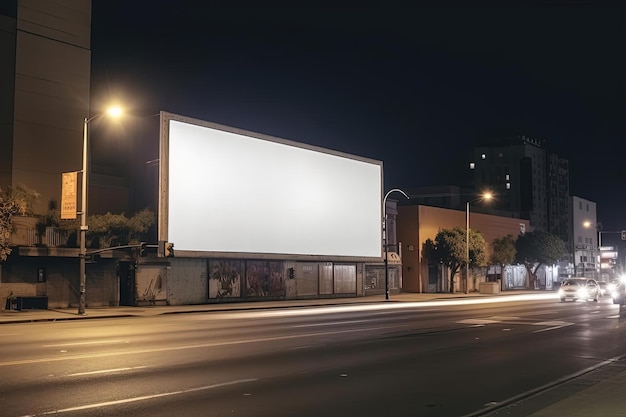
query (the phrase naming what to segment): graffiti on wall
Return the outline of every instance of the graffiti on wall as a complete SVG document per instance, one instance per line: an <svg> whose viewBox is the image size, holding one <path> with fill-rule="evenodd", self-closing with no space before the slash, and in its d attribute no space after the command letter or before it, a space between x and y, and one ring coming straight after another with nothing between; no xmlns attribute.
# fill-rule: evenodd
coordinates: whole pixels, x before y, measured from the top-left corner
<svg viewBox="0 0 626 417"><path fill-rule="evenodd" d="M160 301L164 301L167 299L166 294L166 278L165 271L160 268L144 268L137 273L135 281L137 299L137 303L148 303L153 305Z"/></svg>
<svg viewBox="0 0 626 417"><path fill-rule="evenodd" d="M246 295L252 297L285 296L285 286L283 274L283 262L261 261L246 261Z"/></svg>
<svg viewBox="0 0 626 417"><path fill-rule="evenodd" d="M209 279L209 298L214 298L221 299L226 298L241 297L241 281L242 261L221 260L209 260L209 267L210 274Z"/></svg>

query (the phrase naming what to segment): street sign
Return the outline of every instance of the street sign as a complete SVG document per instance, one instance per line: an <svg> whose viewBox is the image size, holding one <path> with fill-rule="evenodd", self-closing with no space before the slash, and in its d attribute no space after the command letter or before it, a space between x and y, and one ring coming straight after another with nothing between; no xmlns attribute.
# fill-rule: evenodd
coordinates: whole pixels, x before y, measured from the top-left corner
<svg viewBox="0 0 626 417"><path fill-rule="evenodd" d="M77 171L73 172L68 172L62 173L62 185L61 208L61 219L76 219L77 215Z"/></svg>

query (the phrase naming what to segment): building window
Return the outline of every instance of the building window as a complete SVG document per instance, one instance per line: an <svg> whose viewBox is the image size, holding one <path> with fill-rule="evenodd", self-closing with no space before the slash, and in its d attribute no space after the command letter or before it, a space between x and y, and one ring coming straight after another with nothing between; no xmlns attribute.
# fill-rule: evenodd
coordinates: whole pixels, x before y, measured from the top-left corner
<svg viewBox="0 0 626 417"><path fill-rule="evenodd" d="M474 162L470 162L469 166L470 170L474 170L475 168L475 164Z"/></svg>
<svg viewBox="0 0 626 417"><path fill-rule="evenodd" d="M484 154L481 154L481 159L485 160L486 158L486 154L482 153Z"/></svg>
<svg viewBox="0 0 626 417"><path fill-rule="evenodd" d="M506 173L505 178L507 181L510 180L510 176L511 175L507 174Z"/></svg>
<svg viewBox="0 0 626 417"><path fill-rule="evenodd" d="M579 210L582 210L583 206L582 208L582 201L579 201Z"/></svg>
<svg viewBox="0 0 626 417"><path fill-rule="evenodd" d="M508 181L506 184L506 189L511 189L511 185Z"/></svg>
<svg viewBox="0 0 626 417"><path fill-rule="evenodd" d="M589 212L589 204L586 204L586 211Z"/></svg>

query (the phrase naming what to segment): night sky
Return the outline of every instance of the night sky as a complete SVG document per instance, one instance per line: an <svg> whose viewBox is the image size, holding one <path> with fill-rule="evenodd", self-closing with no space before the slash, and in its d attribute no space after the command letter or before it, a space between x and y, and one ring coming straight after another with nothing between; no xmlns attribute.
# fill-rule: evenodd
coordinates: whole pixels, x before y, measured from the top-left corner
<svg viewBox="0 0 626 417"><path fill-rule="evenodd" d="M92 14L92 114L112 100L123 102L130 113L148 115L163 110L221 124L376 159L384 162L385 188L460 184L470 152L477 139L498 132L512 132L546 140L549 148L570 161L572 194L598 203L598 219L606 231L626 229L625 153L626 109L625 9L621 7L598 7L594 1L498 2L409 2L403 3L380 2L380 6L343 7L339 1L333 7L292 7L230 6L230 2L175 0L94 0Z"/></svg>

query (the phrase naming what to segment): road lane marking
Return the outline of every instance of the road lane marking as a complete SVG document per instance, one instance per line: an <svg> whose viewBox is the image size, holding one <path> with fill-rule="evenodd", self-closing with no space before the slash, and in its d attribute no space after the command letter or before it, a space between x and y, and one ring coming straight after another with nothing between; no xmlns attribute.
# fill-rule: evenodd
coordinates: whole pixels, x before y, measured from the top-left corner
<svg viewBox="0 0 626 417"><path fill-rule="evenodd" d="M292 335L240 340L221 342L206 343L202 344L154 348L139 349L127 351L107 352L66 356L39 358L0 362L0 367L9 366L73 360L79 360L93 358L99 358L123 355L142 354L160 352L185 350L215 347L278 341L279 340L290 340L302 338L326 336L333 335L391 329L401 327L406 327L406 323L405 324L365 328L309 333L298 335Z"/></svg>
<svg viewBox="0 0 626 417"><path fill-rule="evenodd" d="M43 347L59 347L74 346L89 345L106 344L123 343L127 344L130 342L127 340L103 340L101 341L78 342L73 343L53 344L47 345L43 345Z"/></svg>
<svg viewBox="0 0 626 417"><path fill-rule="evenodd" d="M532 332L535 333L536 333L548 331L560 329L574 324L575 323L564 323L561 325L559 325L542 329L539 329Z"/></svg>
<svg viewBox="0 0 626 417"><path fill-rule="evenodd" d="M534 322L526 320L513 320L517 317L504 317L494 316L487 319L481 319L473 318L457 321L458 324L467 324L473 327L482 327L489 324L494 324L521 325L544 326L551 326L544 329L533 331L533 333L543 332L551 330L555 330L575 324L570 322L558 321L536 321Z"/></svg>
<svg viewBox="0 0 626 417"><path fill-rule="evenodd" d="M455 322L459 324L482 325L498 323L502 322L500 320L484 319L465 319L463 320Z"/></svg>
<svg viewBox="0 0 626 417"><path fill-rule="evenodd" d="M543 326L558 326L569 325L574 324L568 322L560 321L556 320L558 321L546 321L538 322L534 323L534 325Z"/></svg>
<svg viewBox="0 0 626 417"><path fill-rule="evenodd" d="M299 325L295 325L289 327L298 328L316 327L327 326L337 325L348 324L352 324L365 322L369 322L372 320L356 320L352 321L345 321L339 322L321 323L313 324Z"/></svg>
<svg viewBox="0 0 626 417"><path fill-rule="evenodd" d="M94 371L77 373L65 375L68 377L80 376L91 375L109 373L114 373L127 371L132 370L147 368L149 366L138 366L134 367L131 367L119 368L103 370Z"/></svg>
<svg viewBox="0 0 626 417"><path fill-rule="evenodd" d="M25 415L21 417L34 417L71 412L112 406L160 398L201 391L233 385L257 381L259 379L254 378L250 379L244 379L231 381L193 388L157 394L141 396L119 400L90 404L49 411L41 413Z"/></svg>

